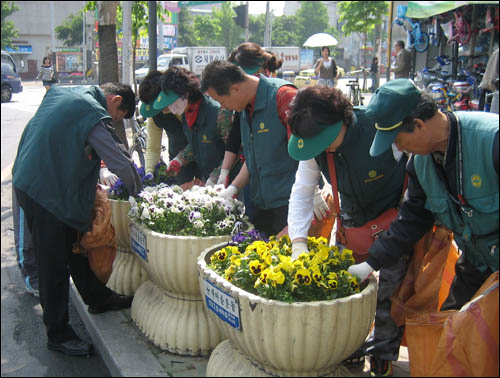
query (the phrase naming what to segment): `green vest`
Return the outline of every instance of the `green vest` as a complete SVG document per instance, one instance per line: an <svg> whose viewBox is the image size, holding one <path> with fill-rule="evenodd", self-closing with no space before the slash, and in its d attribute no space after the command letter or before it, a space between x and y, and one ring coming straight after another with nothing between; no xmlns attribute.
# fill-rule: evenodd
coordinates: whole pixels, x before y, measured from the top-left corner
<svg viewBox="0 0 500 378"><path fill-rule="evenodd" d="M166 133L168 138L168 145L169 159L173 160L177 155L188 143L185 135L184 134L182 123L176 116L171 113L165 114L162 112L152 118L158 127L163 129Z"/></svg>
<svg viewBox="0 0 500 378"><path fill-rule="evenodd" d="M287 130L280 120L278 114L276 95L280 87L291 83L280 79L271 79L261 75L258 87L252 119L250 121L247 109L241 112L241 132L242 142L245 159L250 176L250 183L251 201L259 209L271 209L287 205L295 178L295 174L298 167L298 162L289 156L287 147L288 143Z"/></svg>
<svg viewBox="0 0 500 378"><path fill-rule="evenodd" d="M34 117L30 120L22 134L12 172L14 186L24 192L32 199L51 213L63 223L82 232L86 232L91 223L96 191L96 185L99 174L100 160L98 156L89 157L91 149L87 147L86 141L90 131L102 119L111 119L106 110L106 100L101 90L97 87L85 87L65 88L54 86L47 92Z"/></svg>
<svg viewBox="0 0 500 378"><path fill-rule="evenodd" d="M194 124L190 129L183 114L183 130L188 142L192 148L195 160L203 176L203 180L207 179L212 171L220 165L224 157L225 149L225 144L220 135L217 126L217 118L220 107L219 103L215 101L205 94L201 102L197 118Z"/></svg>
<svg viewBox="0 0 500 378"><path fill-rule="evenodd" d="M455 240L469 262L482 272L489 268L493 271L498 271L499 263L499 179L492 162L493 143L495 135L499 128L498 115L487 113L463 112L455 112L460 124L463 154L463 196L465 201L469 206L459 210L450 196L445 183L440 180L433 160L431 155L415 155L414 164L419 182L426 194L426 202L425 207L433 213L437 223L443 225L453 231ZM459 157L457 149L457 180L459 185Z"/></svg>
<svg viewBox="0 0 500 378"><path fill-rule="evenodd" d="M405 153L399 162L395 160L391 149L377 157L370 156L369 150L376 131L372 121L367 117L364 107L355 107L353 122L347 129L342 144L334 154L338 189L340 194L342 212L350 216L356 227L361 226L367 222L374 219L388 209L398 207L402 195L407 157ZM326 179L331 183L326 152L315 158Z"/></svg>

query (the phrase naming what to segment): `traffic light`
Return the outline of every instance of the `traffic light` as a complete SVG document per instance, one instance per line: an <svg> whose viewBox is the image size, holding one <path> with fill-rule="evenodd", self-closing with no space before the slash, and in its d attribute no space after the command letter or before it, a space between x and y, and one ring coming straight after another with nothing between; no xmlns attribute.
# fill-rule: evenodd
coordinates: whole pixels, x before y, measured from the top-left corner
<svg viewBox="0 0 500 378"><path fill-rule="evenodd" d="M233 19L237 25L243 28L247 27L248 8L248 4L244 4L233 8L236 14L236 17L233 17Z"/></svg>

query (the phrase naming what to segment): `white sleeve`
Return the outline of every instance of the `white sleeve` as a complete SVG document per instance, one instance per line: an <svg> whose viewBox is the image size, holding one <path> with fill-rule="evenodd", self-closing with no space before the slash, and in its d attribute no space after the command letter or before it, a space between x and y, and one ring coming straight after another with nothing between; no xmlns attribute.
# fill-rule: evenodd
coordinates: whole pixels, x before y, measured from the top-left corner
<svg viewBox="0 0 500 378"><path fill-rule="evenodd" d="M311 222L313 217L314 199L314 192L321 176L321 171L315 159L304 161L300 161L296 175L295 183L293 185L289 202L288 221L288 232L291 240L302 237L307 238Z"/></svg>

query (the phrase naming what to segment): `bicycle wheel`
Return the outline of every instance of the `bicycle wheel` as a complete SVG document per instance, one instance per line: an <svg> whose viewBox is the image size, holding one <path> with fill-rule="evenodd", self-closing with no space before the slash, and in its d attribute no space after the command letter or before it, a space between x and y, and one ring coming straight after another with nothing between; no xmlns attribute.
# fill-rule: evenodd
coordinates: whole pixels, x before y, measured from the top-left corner
<svg viewBox="0 0 500 378"><path fill-rule="evenodd" d="M429 45L429 37L427 33L425 32L421 32L421 38L418 40L416 40L414 46L416 51L421 53L426 51L428 49Z"/></svg>
<svg viewBox="0 0 500 378"><path fill-rule="evenodd" d="M364 96L363 98L362 93L359 89L358 91L358 106L363 106L363 102Z"/></svg>
<svg viewBox="0 0 500 378"><path fill-rule="evenodd" d="M142 145L136 141L132 146L129 151L129 153L132 159L137 163L137 159L139 161L140 165L139 167L144 167L145 169L145 163L144 150Z"/></svg>
<svg viewBox="0 0 500 378"><path fill-rule="evenodd" d="M353 106L357 106L359 105L359 101L358 94L359 90L356 88L353 89L352 102Z"/></svg>

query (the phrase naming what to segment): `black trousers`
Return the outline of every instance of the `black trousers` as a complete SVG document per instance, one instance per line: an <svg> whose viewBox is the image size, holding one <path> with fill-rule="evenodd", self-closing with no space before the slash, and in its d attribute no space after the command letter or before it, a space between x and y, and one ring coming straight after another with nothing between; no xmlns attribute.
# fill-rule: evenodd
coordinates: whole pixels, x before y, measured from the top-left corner
<svg viewBox="0 0 500 378"><path fill-rule="evenodd" d="M19 203L24 210L27 222L32 235L34 249L39 271L39 284L40 300L43 311L43 320L47 330L47 335L50 340L56 342L66 341L76 336L69 324L69 312L68 308L69 296L69 280L70 274L84 302L89 305L98 305L106 301L112 291L99 281L89 265L87 257L72 253L72 245L77 239L77 231L61 222L51 213L41 206L22 191L15 187L15 193Z"/></svg>
<svg viewBox="0 0 500 378"><path fill-rule="evenodd" d="M457 262L455 268L455 276L450 288L449 295L441 307L440 311L450 310L454 309L458 310L465 304L471 300L471 299L477 291L493 272L489 268L484 272L478 271L465 257L462 252Z"/></svg>
<svg viewBox="0 0 500 378"><path fill-rule="evenodd" d="M265 233L268 236L276 235L287 225L288 209L288 205L276 208L264 210L263 209L255 208L254 223L255 228L260 231Z"/></svg>

